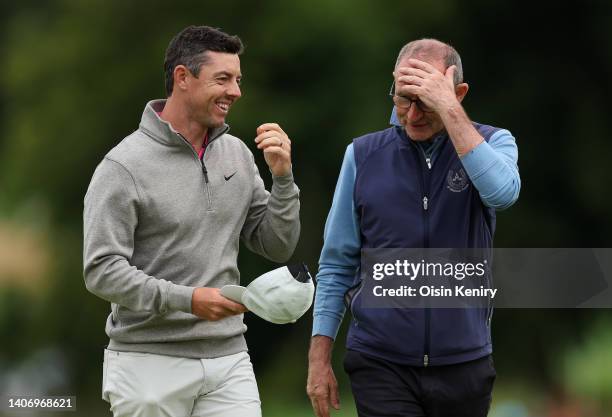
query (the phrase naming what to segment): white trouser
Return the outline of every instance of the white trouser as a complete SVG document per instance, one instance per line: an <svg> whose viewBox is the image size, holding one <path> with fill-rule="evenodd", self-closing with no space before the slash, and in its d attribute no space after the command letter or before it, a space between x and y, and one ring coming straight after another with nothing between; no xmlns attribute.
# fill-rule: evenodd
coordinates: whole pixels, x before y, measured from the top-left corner
<svg viewBox="0 0 612 417"><path fill-rule="evenodd" d="M102 393L102 398L110 403L110 409L115 417L158 417L261 417L261 408L257 385L248 353L244 352L213 359L189 359L144 353L122 352L105 350Z"/></svg>

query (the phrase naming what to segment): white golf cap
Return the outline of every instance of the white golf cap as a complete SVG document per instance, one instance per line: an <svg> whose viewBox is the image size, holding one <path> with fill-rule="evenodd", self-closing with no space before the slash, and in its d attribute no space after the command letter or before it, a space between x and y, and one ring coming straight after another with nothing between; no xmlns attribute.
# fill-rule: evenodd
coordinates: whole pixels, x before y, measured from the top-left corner
<svg viewBox="0 0 612 417"><path fill-rule="evenodd" d="M266 273L252 281L246 288L238 285L227 285L221 288L221 295L246 306L248 310L262 318L273 323L280 324L293 323L305 313L312 305L314 293L314 283L305 264L281 267Z"/></svg>

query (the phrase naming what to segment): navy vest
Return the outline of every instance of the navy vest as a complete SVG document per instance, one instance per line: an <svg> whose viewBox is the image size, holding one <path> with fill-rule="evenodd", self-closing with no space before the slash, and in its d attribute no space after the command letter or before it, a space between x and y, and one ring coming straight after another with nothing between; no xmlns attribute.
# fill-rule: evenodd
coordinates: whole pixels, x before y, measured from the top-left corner
<svg viewBox="0 0 612 417"><path fill-rule="evenodd" d="M403 128L396 126L360 137L353 141L356 166L354 201L359 220L362 248L492 248L495 225L495 210L485 206L462 165L450 139L445 135L430 168L420 147L408 138ZM349 306L353 316L347 340L347 348L394 362L415 366L444 365L470 361L491 353L490 319L491 309L477 308L455 309L399 309L363 308L360 302L359 279L357 275L355 290L349 293ZM498 128L474 123L479 133L488 141Z"/></svg>

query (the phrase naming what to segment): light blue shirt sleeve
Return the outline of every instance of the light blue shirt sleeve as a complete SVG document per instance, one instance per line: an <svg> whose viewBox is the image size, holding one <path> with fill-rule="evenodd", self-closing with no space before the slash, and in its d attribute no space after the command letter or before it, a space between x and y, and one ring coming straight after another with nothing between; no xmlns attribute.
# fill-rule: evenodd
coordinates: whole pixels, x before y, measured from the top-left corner
<svg viewBox="0 0 612 417"><path fill-rule="evenodd" d="M360 256L361 242L358 221L353 198L356 170L353 146L351 143L346 150L341 170L335 191L331 208L327 218L324 233L324 243L319 262L319 271L317 275L317 287L315 296L313 326L312 335L323 335L335 339L345 312L344 300L344 294L352 284L355 273L360 263Z"/></svg>
<svg viewBox="0 0 612 417"><path fill-rule="evenodd" d="M482 201L487 206L499 210L506 209L517 201L521 186L521 182L517 163L518 159L518 150L515 139L508 130L501 130L493 134L488 142L483 142L461 157L461 162L472 182L478 191Z"/></svg>

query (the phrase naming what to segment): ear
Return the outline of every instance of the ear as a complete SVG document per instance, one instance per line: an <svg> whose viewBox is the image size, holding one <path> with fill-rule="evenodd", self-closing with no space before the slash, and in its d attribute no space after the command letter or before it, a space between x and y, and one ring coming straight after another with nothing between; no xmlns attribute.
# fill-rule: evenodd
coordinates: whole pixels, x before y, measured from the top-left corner
<svg viewBox="0 0 612 417"><path fill-rule="evenodd" d="M462 101L466 95L469 89L469 85L466 83L460 83L455 86L455 90L456 96L459 102L463 102Z"/></svg>
<svg viewBox="0 0 612 417"><path fill-rule="evenodd" d="M187 80L190 74L189 70L183 65L177 65L173 71L174 89L179 89L183 91L187 90Z"/></svg>

